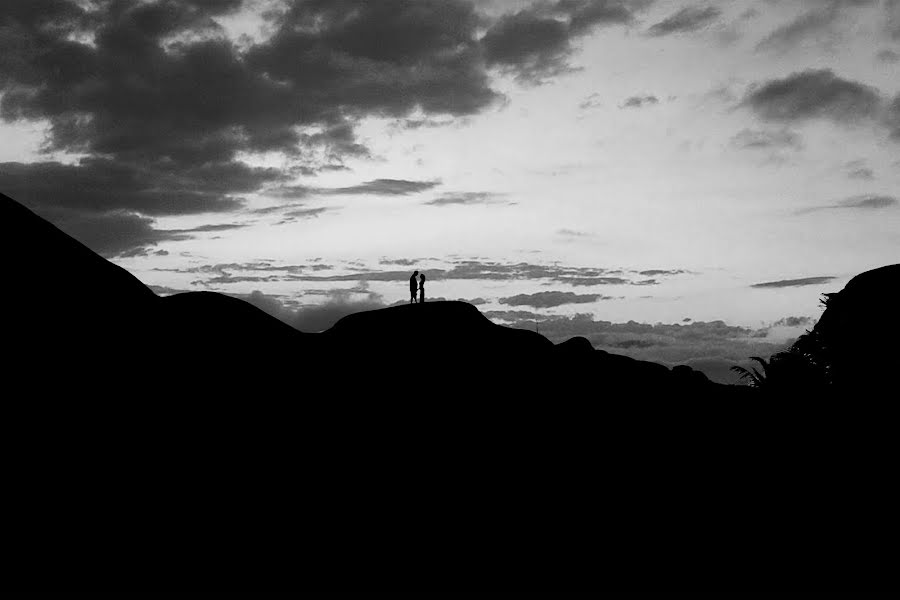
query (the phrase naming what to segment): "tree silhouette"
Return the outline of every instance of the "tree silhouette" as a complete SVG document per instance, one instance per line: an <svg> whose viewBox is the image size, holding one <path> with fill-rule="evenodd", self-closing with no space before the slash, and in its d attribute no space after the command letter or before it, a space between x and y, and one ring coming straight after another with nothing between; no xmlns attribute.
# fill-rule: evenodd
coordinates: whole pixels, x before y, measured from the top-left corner
<svg viewBox="0 0 900 600"><path fill-rule="evenodd" d="M761 372L755 368L747 368L740 366L735 366L731 367L731 371L738 373L741 381L747 380L750 387L764 387L767 382L767 363L764 358L753 356L751 360L758 362L763 370Z"/></svg>
<svg viewBox="0 0 900 600"><path fill-rule="evenodd" d="M832 383L832 369L834 358L825 333L821 328L815 327L803 334L786 350L775 353L767 361L760 357L750 357L761 366L762 370L737 366L730 369L739 375L741 381L747 381L750 386L776 391L789 390L809 390L827 387ZM823 294L821 301L822 308L827 308L835 294Z"/></svg>

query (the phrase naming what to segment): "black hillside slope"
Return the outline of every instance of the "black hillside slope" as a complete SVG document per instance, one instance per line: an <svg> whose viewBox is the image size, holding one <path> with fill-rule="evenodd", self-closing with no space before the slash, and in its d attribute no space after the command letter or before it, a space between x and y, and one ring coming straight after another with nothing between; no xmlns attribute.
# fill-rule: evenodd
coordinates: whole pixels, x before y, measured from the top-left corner
<svg viewBox="0 0 900 600"><path fill-rule="evenodd" d="M881 541L893 540L889 420L880 404L854 399L790 398L787 402L712 384L695 373L597 352L579 337L556 346L535 333L496 326L468 304L452 302L396 307L348 316L325 334L303 335L242 301L206 292L159 298L125 271L109 263L4 196L0 200L3 249L12 262L4 288L4 470L6 589L99 590L423 589L716 589L860 589L886 586L890 556Z"/></svg>

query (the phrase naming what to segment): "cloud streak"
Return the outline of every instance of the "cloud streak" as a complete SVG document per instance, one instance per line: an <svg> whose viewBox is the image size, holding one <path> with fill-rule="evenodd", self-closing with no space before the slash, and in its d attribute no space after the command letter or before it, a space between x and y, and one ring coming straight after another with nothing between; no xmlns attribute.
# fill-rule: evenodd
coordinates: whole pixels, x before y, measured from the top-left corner
<svg viewBox="0 0 900 600"><path fill-rule="evenodd" d="M426 191L440 185L440 181L417 181L398 179L376 179L355 186L330 189L319 188L317 192L325 194L336 195L369 195L392 196L404 196Z"/></svg>
<svg viewBox="0 0 900 600"><path fill-rule="evenodd" d="M489 192L460 192L458 193L447 193L424 203L426 205L439 207L450 206L494 205L500 204L507 205L515 204L500 199L501 194Z"/></svg>
<svg viewBox="0 0 900 600"><path fill-rule="evenodd" d="M535 308L551 308L565 305L593 303L602 300L608 300L613 298L599 294L576 294L572 292L546 291L529 294L521 294L508 297L500 298L498 303L513 306L527 306Z"/></svg>
<svg viewBox="0 0 900 600"><path fill-rule="evenodd" d="M675 34L694 32L704 28L717 19L722 11L714 6L691 5L683 8L653 25L647 30L647 34L654 37L660 37Z"/></svg>
<svg viewBox="0 0 900 600"><path fill-rule="evenodd" d="M892 208L900 205L900 202L896 197L887 195L868 194L851 197L830 205L812 207L798 210L795 214L800 215L827 210L854 210L871 211Z"/></svg>
<svg viewBox="0 0 900 600"><path fill-rule="evenodd" d="M798 134L787 129L773 130L757 130L746 128L734 135L730 141L732 147L744 150L790 150L797 151L803 148L802 140Z"/></svg>
<svg viewBox="0 0 900 600"><path fill-rule="evenodd" d="M813 40L820 43L832 43L840 34L840 24L849 9L870 6L875 4L875 0L822 0L792 21L777 28L757 44L756 49L760 51L786 52L809 40Z"/></svg>
<svg viewBox="0 0 900 600"><path fill-rule="evenodd" d="M837 277L829 276L822 276L818 277L810 277L795 279L790 279L752 284L750 287L760 289L774 289L820 285L833 281Z"/></svg>

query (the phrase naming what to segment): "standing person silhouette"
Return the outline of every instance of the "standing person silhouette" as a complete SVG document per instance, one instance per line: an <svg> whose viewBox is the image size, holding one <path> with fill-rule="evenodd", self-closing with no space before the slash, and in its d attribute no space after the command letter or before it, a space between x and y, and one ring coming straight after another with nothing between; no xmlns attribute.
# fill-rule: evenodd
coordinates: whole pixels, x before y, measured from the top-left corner
<svg viewBox="0 0 900 600"><path fill-rule="evenodd" d="M425 275L421 273L420 277L419 288L419 303L425 303Z"/></svg>
<svg viewBox="0 0 900 600"><path fill-rule="evenodd" d="M416 301L417 287L416 276L420 273L416 270L411 277L409 281L410 295L410 303L415 303Z"/></svg>

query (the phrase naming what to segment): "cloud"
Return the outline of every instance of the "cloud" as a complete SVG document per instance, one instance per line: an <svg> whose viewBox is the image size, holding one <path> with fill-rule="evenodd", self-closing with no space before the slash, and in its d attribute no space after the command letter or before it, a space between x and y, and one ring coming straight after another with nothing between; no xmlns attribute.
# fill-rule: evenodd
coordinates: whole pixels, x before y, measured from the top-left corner
<svg viewBox="0 0 900 600"><path fill-rule="evenodd" d="M777 327L781 326L786 327L807 327L815 324L815 320L807 316L789 316L778 320L772 323L772 327Z"/></svg>
<svg viewBox="0 0 900 600"><path fill-rule="evenodd" d="M854 160L848 162L843 165L847 176L850 179L865 180L870 181L875 179L875 175L873 170L867 166L865 160Z"/></svg>
<svg viewBox="0 0 900 600"><path fill-rule="evenodd" d="M267 188L263 193L268 196L278 198L301 199L313 196L356 195L396 196L410 195L426 191L441 185L439 180L423 181L384 178L367 181L353 186L335 188L294 185L280 186ZM255 210L259 213L274 212L280 209L276 206Z"/></svg>
<svg viewBox="0 0 900 600"><path fill-rule="evenodd" d="M391 196L408 195L421 192L426 191L440 185L440 181L415 181L396 179L376 179L354 186L341 188L327 189L318 189L319 193L338 194L345 194L349 195L353 194L376 195Z"/></svg>
<svg viewBox="0 0 900 600"><path fill-rule="evenodd" d="M647 31L648 35L657 37L680 33L692 32L704 28L718 18L721 13L720 9L713 6L692 5L681 9L663 20L651 26Z"/></svg>
<svg viewBox="0 0 900 600"><path fill-rule="evenodd" d="M806 41L811 39L819 43L832 43L840 36L839 26L848 8L856 8L874 5L876 0L822 0L811 9L805 12L792 21L777 28L757 44L757 51L765 51L786 52Z"/></svg>
<svg viewBox="0 0 900 600"><path fill-rule="evenodd" d="M56 162L22 163L0 163L0 190L17 200L103 256L135 255L162 241L190 239L190 233L199 233L203 230L155 230L153 217L232 212L242 207L242 201L224 194L222 188L245 189L280 177L274 170L250 168L240 163L202 166L168 171L145 165L136 165L105 159L87 158L74 165L67 165ZM211 225L209 231L226 226Z"/></svg>
<svg viewBox="0 0 900 600"><path fill-rule="evenodd" d="M169 233L193 233L218 232L234 230L244 228L248 226L248 224L242 223L229 223L225 224L213 224L203 225L191 228L185 229L168 230Z"/></svg>
<svg viewBox="0 0 900 600"><path fill-rule="evenodd" d="M632 96L626 99L619 108L641 108L645 106L654 105L658 103L659 101L657 97L653 95L646 95L642 96Z"/></svg>
<svg viewBox="0 0 900 600"><path fill-rule="evenodd" d="M686 270L680 269L672 269L668 270L662 269L651 269L637 272L641 275L649 277L665 275L670 276L685 274L688 274L692 272Z"/></svg>
<svg viewBox="0 0 900 600"><path fill-rule="evenodd" d="M762 289L777 288L798 287L814 285L822 285L836 279L836 277L830 276L824 276L822 277L810 277L795 279L782 280L767 282L753 284L749 287Z"/></svg>
<svg viewBox="0 0 900 600"><path fill-rule="evenodd" d="M318 217L326 212L337 210L335 207L318 207L314 208L302 208L290 210L282 213L282 220L277 224L282 224L294 222L301 220L317 219Z"/></svg>
<svg viewBox="0 0 900 600"><path fill-rule="evenodd" d="M281 177L275 170L250 168L240 163L218 165L214 171L233 169L233 174L216 173L209 167L201 167L174 172L102 159L83 159L76 165L67 165L56 162L26 163L0 163L0 190L32 208L56 207L89 212L100 212L121 210L132 211L151 216L178 215L233 211L243 206L241 201L227 196L221 191L229 182L215 181L216 177L240 179L233 185L240 190Z"/></svg>
<svg viewBox="0 0 900 600"><path fill-rule="evenodd" d="M884 7L886 12L885 29L889 37L895 41L900 40L900 0L885 0Z"/></svg>
<svg viewBox="0 0 900 600"><path fill-rule="evenodd" d="M573 35L581 35L589 32L595 27L600 25L627 24L634 22L635 13L650 5L653 1L641 0L561 0L555 4L556 13L569 19L570 30Z"/></svg>
<svg viewBox="0 0 900 600"><path fill-rule="evenodd" d="M630 0L559 0L555 2L539 3L514 13L501 15L480 39L487 65L513 74L521 83L538 84L547 79L574 70L567 62L574 50L572 40L591 33L597 26L624 25L634 22L635 13L646 7L650 2Z"/></svg>
<svg viewBox="0 0 900 600"><path fill-rule="evenodd" d="M848 171L847 175L849 179L871 180L875 179L874 171L872 169L865 167L860 167Z"/></svg>
<svg viewBox="0 0 900 600"><path fill-rule="evenodd" d="M418 107L426 113L460 116L477 113L497 101L500 96L490 88L476 35L481 19L470 2L462 0L382 0L376 3L365 0L305 0L289 2L287 8L272 21L276 32L270 39L251 48L247 54L247 63L256 70L291 89L301 104L298 112L318 121L328 121L342 112L354 115L379 114L397 117L409 115Z"/></svg>
<svg viewBox="0 0 900 600"><path fill-rule="evenodd" d="M19 167L12 188L7 178L2 191L42 206L87 211L94 216L116 211L155 216L238 209L232 194L255 192L279 179L272 171L248 166L239 157L265 152L284 153L292 171L309 175L321 170L344 169L344 158L367 158L370 151L356 139L355 125L368 116L462 117L483 111L503 98L490 84L479 36L485 21L467 0L340 0L291 0L274 4L266 14L271 35L263 41L235 44L214 18L240 8L240 0L142 1L90 2L79 0L14 1L0 2L0 118L7 122L28 121L49 123L44 151L73 153L85 157L74 165L46 163ZM399 193L382 180L360 186L359 193Z"/></svg>
<svg viewBox="0 0 900 600"><path fill-rule="evenodd" d="M499 199L500 194L488 192L458 192L456 193L447 193L424 203L431 206L472 205L513 204Z"/></svg>
<svg viewBox="0 0 900 600"><path fill-rule="evenodd" d="M892 196L878 195L861 195L841 201L832 208L848 208L871 209L877 209L890 207L898 205L898 199Z"/></svg>
<svg viewBox="0 0 900 600"><path fill-rule="evenodd" d="M742 12L731 22L719 28L717 32L717 36L720 42L724 45L729 45L734 43L743 37L748 28L748 23L760 16L760 11L754 7L750 7Z"/></svg>
<svg viewBox="0 0 900 600"><path fill-rule="evenodd" d="M570 292L549 291L530 294L522 294L498 299L500 304L515 306L528 306L536 308L549 308L572 304L577 304L592 303L601 300L613 299L611 297L598 294L585 294L581 295Z"/></svg>
<svg viewBox="0 0 900 600"><path fill-rule="evenodd" d="M896 141L900 141L900 93L893 100L887 108L885 118L884 117L885 123L889 130L891 138Z"/></svg>
<svg viewBox="0 0 900 600"><path fill-rule="evenodd" d="M879 61L890 64L897 63L900 59L900 53L897 52L891 49L883 49L877 53L876 57Z"/></svg>
<svg viewBox="0 0 900 600"><path fill-rule="evenodd" d="M565 228L557 230L556 234L563 237L570 238L588 238L596 236L593 233Z"/></svg>
<svg viewBox="0 0 900 600"><path fill-rule="evenodd" d="M800 150L804 147L799 134L786 129L774 130L755 130L747 128L740 131L731 138L730 143L734 148L754 150Z"/></svg>
<svg viewBox="0 0 900 600"><path fill-rule="evenodd" d="M394 259L388 259L384 258L379 261L379 264L389 265L408 266L414 266L422 263L425 259L408 259L404 258Z"/></svg>
<svg viewBox="0 0 900 600"><path fill-rule="evenodd" d="M588 110L601 107L603 106L602 95L598 93L592 93L579 104L579 108L583 110Z"/></svg>
<svg viewBox="0 0 900 600"><path fill-rule="evenodd" d="M470 280L501 281L525 280L543 283L580 286L621 285L652 285L659 282L655 279L636 279L635 276L647 277L639 272L591 267L575 267L556 264L542 265L522 262L518 263L462 259L453 261L445 268L419 268L431 281ZM409 270L387 270L367 269L363 263L347 262L343 268L319 264L297 265L277 265L267 261L258 262L202 265L172 270L177 273L195 275L201 277L197 281L207 285L226 284L244 281L260 281L259 272L263 272L265 280L275 277L278 281L335 282L377 281L388 282L406 282L410 274ZM379 263L387 265L413 266L426 260L435 261L439 259L401 259ZM676 269L653 269L642 272L665 276L690 273L689 271ZM323 271L339 271L333 274L324 274Z"/></svg>
<svg viewBox="0 0 900 600"><path fill-rule="evenodd" d="M520 81L536 83L570 70L567 60L572 51L568 24L554 18L541 17L528 9L514 14L502 17L499 22L492 27L481 40L488 65L499 66L513 72Z"/></svg>
<svg viewBox="0 0 900 600"><path fill-rule="evenodd" d="M882 105L881 95L875 88L839 77L830 69L796 72L784 78L774 80L752 87L742 102L764 120L776 122L792 122L813 119L825 119L844 124L878 118Z"/></svg>
<svg viewBox="0 0 900 600"><path fill-rule="evenodd" d="M885 209L900 205L896 197L887 195L867 194L850 197L830 205L811 207L798 210L795 214L800 215L825 210L847 210L847 209L867 211Z"/></svg>
<svg viewBox="0 0 900 600"><path fill-rule="evenodd" d="M145 255L150 248L162 242L192 239L192 235L186 231L172 231L158 230L154 228L152 219L128 212L89 213L54 207L50 208L43 207L37 210L38 214L51 221L63 231L102 256L109 258Z"/></svg>

